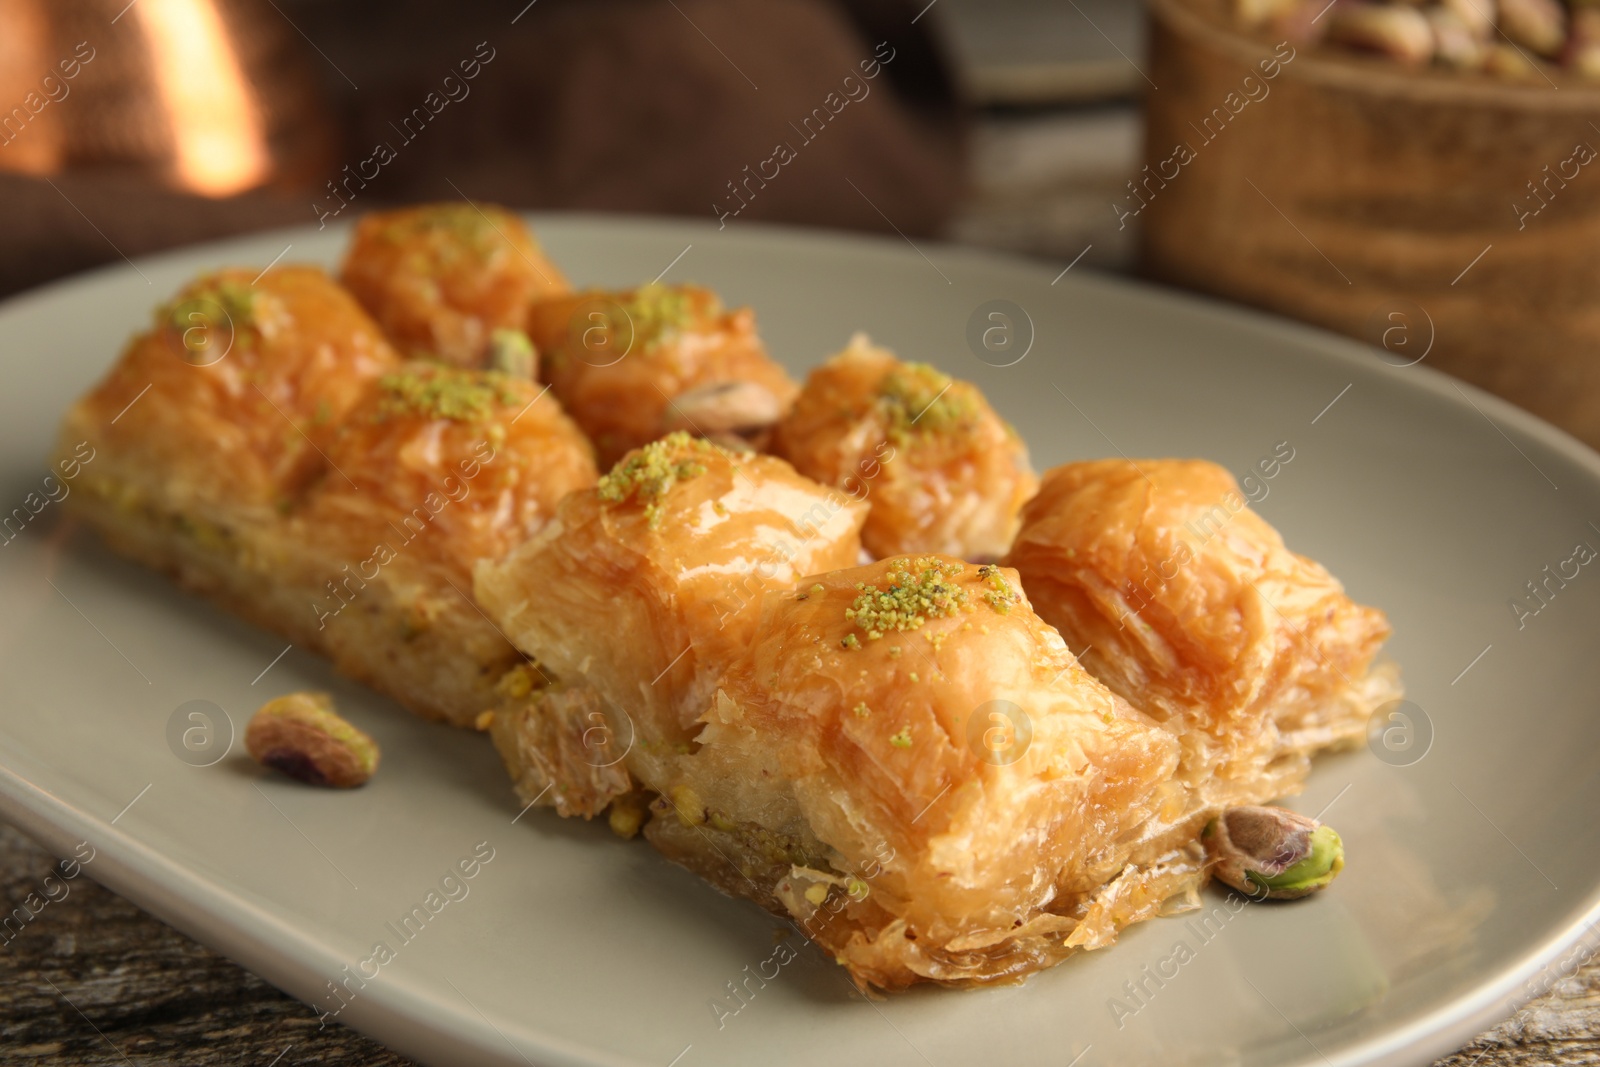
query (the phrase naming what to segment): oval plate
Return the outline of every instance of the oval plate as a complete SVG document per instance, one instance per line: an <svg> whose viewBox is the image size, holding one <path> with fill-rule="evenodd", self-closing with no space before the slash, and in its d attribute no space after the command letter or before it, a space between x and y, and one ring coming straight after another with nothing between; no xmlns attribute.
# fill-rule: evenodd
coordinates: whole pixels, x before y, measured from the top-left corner
<svg viewBox="0 0 1600 1067"><path fill-rule="evenodd" d="M967 992L927 989L868 1003L832 963L751 904L730 902L640 844L615 840L603 826L521 811L485 737L419 722L269 634L236 621L65 527L42 465L62 411L100 376L156 306L199 270L274 260L337 263L347 233L306 228L200 247L101 270L21 297L0 308L4 541L0 630L0 812L64 856L88 841L91 876L305 1001L327 1024L346 1023L427 1064L572 1065L1099 1063L1420 1064L1454 1048L1573 967L1600 900L1600 655L1600 565L1600 457L1528 415L1419 366L1392 367L1365 347L1304 327L1139 285L966 250L757 227L561 216L532 219L553 257L578 283L625 287L655 276L702 282L755 309L774 354L801 373L862 329L902 353L977 382L1030 443L1037 467L1106 454L1207 456L1242 476L1275 452L1293 456L1252 494L1292 547L1325 563L1359 600L1387 610L1412 703L1378 729L1368 750L1322 759L1297 809L1326 815L1346 838L1350 866L1331 892L1293 906L1247 906L1208 890L1203 910L1130 929L1115 948L1083 956L1019 986ZM384 749L384 770L363 790L332 796L267 775L234 749L207 767L177 757L188 726L237 733L262 699L296 688L327 688ZM223 710L204 723L180 708L198 699ZM445 876L478 856L470 881Z"/></svg>

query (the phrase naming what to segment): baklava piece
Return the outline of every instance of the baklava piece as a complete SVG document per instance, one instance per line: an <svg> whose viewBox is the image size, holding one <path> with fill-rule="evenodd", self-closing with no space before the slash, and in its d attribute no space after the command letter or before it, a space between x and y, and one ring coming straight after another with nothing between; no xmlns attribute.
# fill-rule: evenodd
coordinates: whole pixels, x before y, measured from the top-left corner
<svg viewBox="0 0 1600 1067"><path fill-rule="evenodd" d="M1228 806L1254 804L1300 791L1315 752L1356 742L1376 707L1401 695L1395 671L1373 660L1390 631L1382 611L1353 602L1324 567L1287 549L1277 531L1251 510L1230 473L1204 461L1117 459L1070 464L1048 471L1005 563L1016 568L1041 617L1058 628L1092 674L1168 729L1183 746L1178 779L1190 793L1189 806L1199 821Z"/></svg>
<svg viewBox="0 0 1600 1067"><path fill-rule="evenodd" d="M433 358L463 367L492 367L498 357L501 369L516 370L513 361L528 355L523 330L528 307L535 300L568 292L568 282L544 254L520 218L501 207L464 202L429 204L361 216L340 278L407 358Z"/></svg>
<svg viewBox="0 0 1600 1067"><path fill-rule="evenodd" d="M976 386L953 379L926 365L902 362L858 333L847 348L812 373L793 407L774 433L773 450L804 474L868 502L872 509L862 536L866 549L875 556L930 552L954 555L973 561L994 560L1006 551L1018 527L1020 509L1038 486L1023 442L1013 429L994 412Z"/></svg>
<svg viewBox="0 0 1600 1067"><path fill-rule="evenodd" d="M525 379L419 361L383 377L341 424L327 450L329 467L286 524L282 537L302 555L304 581L314 592L307 613L314 616L317 644L343 672L395 696L421 712L465 727L497 703L500 680L525 663L472 598L472 568L478 560L499 560L549 523L566 493L593 486L598 477L589 444L553 398Z"/></svg>
<svg viewBox="0 0 1600 1067"><path fill-rule="evenodd" d="M759 625L700 721L693 752L678 761L644 833L659 849L723 889L793 920L861 985L891 990L923 981L963 984L1014 981L1083 949L1103 947L1127 924L1153 916L1172 898L1194 894L1206 870L1191 829L1174 824L1183 803L1167 782L1178 760L1178 744L1080 668L1056 631L1034 614L1011 571L936 556L902 557L801 580L793 591L767 595Z"/></svg>
<svg viewBox="0 0 1600 1067"><path fill-rule="evenodd" d="M63 456L86 440L96 451L68 505L122 554L167 573L231 611L335 660L336 666L426 716L466 725L497 700L496 683L525 663L471 601L471 566L479 558L499 558L544 524L565 492L592 485L597 477L588 443L551 398L529 381L488 372L402 362L353 298L318 269L287 267L265 272L227 271L202 279L157 314L156 328L136 338L104 380L68 412L60 440Z"/></svg>
<svg viewBox="0 0 1600 1067"><path fill-rule="evenodd" d="M715 294L698 286L652 284L624 292L591 291L536 303L529 312L528 331L541 355L541 375L595 444L603 466L669 432L680 430L739 447L740 440L760 449L767 433L792 402L797 388L780 365L772 360L756 332L754 314L749 308L725 309Z"/></svg>
<svg viewBox="0 0 1600 1067"><path fill-rule="evenodd" d="M834 569L856 562L864 508L803 478L773 456L732 454L679 432L629 454L593 489L566 497L551 524L500 563L478 567L477 599L511 641L561 683L555 691L528 691L540 678L508 681L510 701L494 716L494 737L526 799L556 806L565 814L598 815L615 796L663 780L671 763L689 749L724 668L748 640L762 595L814 571Z"/></svg>

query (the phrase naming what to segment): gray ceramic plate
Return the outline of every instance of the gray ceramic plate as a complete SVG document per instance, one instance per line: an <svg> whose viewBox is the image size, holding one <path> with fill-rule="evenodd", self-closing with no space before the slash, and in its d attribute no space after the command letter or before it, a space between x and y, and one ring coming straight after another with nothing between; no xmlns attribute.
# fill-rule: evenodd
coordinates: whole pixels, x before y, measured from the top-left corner
<svg viewBox="0 0 1600 1067"><path fill-rule="evenodd" d="M1357 598L1388 610L1413 706L1369 749L1323 761L1296 807L1327 814L1347 840L1351 865L1331 892L1296 905L1235 908L1211 894L1204 913L1143 924L1117 944L1014 987L972 992L922 990L869 1004L819 952L774 949L785 929L753 906L724 899L641 844L540 811L521 815L485 738L418 722L304 654L189 597L59 525L60 504L47 502L0 551L1 812L66 857L83 840L96 850L87 873L325 1012L431 1065L973 1064L1426 1063L1559 979L1596 915L1600 874L1599 565L1570 562L1600 545L1600 458L1557 432L1482 394L1314 330L1117 281L949 248L750 228L632 220L535 219L553 257L579 282L622 286L658 275L703 282L755 307L774 352L801 372L858 330L979 383L1029 440L1040 468L1088 455L1199 455L1242 473L1285 441L1294 453L1259 508L1295 548L1328 564ZM21 298L0 309L0 500L24 512L45 500L42 462L61 410L100 375L154 306L200 269L287 259L335 262L344 233L284 232L123 264ZM328 688L384 748L384 769L365 790L333 796L260 773L239 750L203 767L178 758L190 700L218 704L237 729L263 698L302 686ZM974 311L991 300L1011 301L1012 346L969 344ZM433 915L424 905L449 869L478 850L493 857ZM341 1001L329 991L381 942L391 957Z"/></svg>

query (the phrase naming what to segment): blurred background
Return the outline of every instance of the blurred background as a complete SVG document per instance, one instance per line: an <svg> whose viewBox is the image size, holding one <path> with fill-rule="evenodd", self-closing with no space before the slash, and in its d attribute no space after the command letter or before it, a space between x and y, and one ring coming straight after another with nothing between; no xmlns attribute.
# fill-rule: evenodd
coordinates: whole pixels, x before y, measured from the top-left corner
<svg viewBox="0 0 1600 1067"><path fill-rule="evenodd" d="M787 140L799 155L736 218L955 238L1072 257L1093 239L1090 261L1126 267L1133 248L1107 204L1137 166L1139 74L1125 57L1142 51L1142 11L1124 0L1078 0L1077 5L1029 0L778 0L525 0L459 5L389 0L0 0L0 109L36 91L46 106L0 129L0 197L9 209L0 290L10 291L117 256L113 243L128 255L249 227L318 221L320 211L469 195L518 207L666 213L704 217L742 205L731 190ZM863 78L860 61L889 57L875 78ZM836 116L825 101L832 92L847 103ZM76 78L59 77L78 48ZM388 145L395 158L379 165L373 150ZM56 101L39 82L56 72ZM830 121L801 124L818 107Z"/></svg>
<svg viewBox="0 0 1600 1067"><path fill-rule="evenodd" d="M1366 340L1397 366L1422 360L1492 390L1600 446L1600 181L1584 171L1600 140L1600 6L1578 0L856 0L514 0L447 5L430 0L0 0L0 295L126 256L263 227L345 220L366 209L425 199L485 198L519 208L664 213L738 224L773 222L939 238L1122 272L1286 314Z"/></svg>

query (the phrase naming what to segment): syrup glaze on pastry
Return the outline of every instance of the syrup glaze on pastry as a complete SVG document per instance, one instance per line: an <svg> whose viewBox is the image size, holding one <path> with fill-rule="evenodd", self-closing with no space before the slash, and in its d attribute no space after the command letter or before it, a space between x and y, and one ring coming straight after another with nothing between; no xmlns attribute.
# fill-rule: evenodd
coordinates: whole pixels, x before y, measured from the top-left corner
<svg viewBox="0 0 1600 1067"><path fill-rule="evenodd" d="M775 432L773 450L808 476L868 501L872 509L862 537L867 550L877 556L925 552L945 553L975 560L996 558L1005 551L1018 527L1020 509L1038 486L1022 441L972 384L956 381L926 365L902 362L858 333L847 348L811 374L794 406Z"/></svg>
<svg viewBox="0 0 1600 1067"><path fill-rule="evenodd" d="M651 789L677 752L690 746L725 665L748 639L764 591L790 585L805 574L855 563L864 508L801 477L782 461L765 455L734 455L681 432L629 454L593 489L568 495L552 523L502 562L479 565L475 587L479 602L509 639L567 687L587 686L599 695L614 738L636 738L624 767ZM525 703L496 713L497 737L517 779L524 777L507 725L539 713L543 695L533 692ZM593 814L605 807L605 797L576 800L585 783L568 780L545 797ZM595 753L594 763L606 763L618 753Z"/></svg>
<svg viewBox="0 0 1600 1067"><path fill-rule="evenodd" d="M567 280L545 256L519 217L503 208L466 202L428 204L363 215L339 277L404 355L413 358L433 358L464 367L486 367L496 330L522 330L530 302L569 291Z"/></svg>
<svg viewBox="0 0 1600 1067"><path fill-rule="evenodd" d="M597 477L588 443L552 398L528 381L434 364L404 364L351 297L317 269L286 267L265 272L227 271L197 281L158 314L155 328L134 340L103 382L70 410L60 438L63 455L84 440L97 450L68 506L98 529L115 550L161 570L232 611L333 659L337 667L424 715L466 726L497 699L497 682L524 662L471 601L470 569L474 560L502 555L542 526L566 491L592 485Z"/></svg>
<svg viewBox="0 0 1600 1067"><path fill-rule="evenodd" d="M528 332L540 352L541 374L595 445L603 466L616 462L624 453L658 439L668 427L676 397L715 384L740 383L762 390L780 414L792 401L797 389L781 366L771 359L758 335L750 308L725 309L714 293L698 286L651 284L626 292L589 291L535 303L528 316ZM714 431L688 423L684 428L700 436Z"/></svg>
<svg viewBox="0 0 1600 1067"><path fill-rule="evenodd" d="M1300 790L1313 752L1358 740L1376 706L1400 694L1392 670L1372 663L1390 629L1382 612L1353 602L1325 568L1288 550L1278 532L1250 509L1229 472L1204 460L1114 460L1073 463L1047 471L1039 494L1025 509L1023 528L1005 562L1016 568L1041 616L1059 629L1093 674L1179 737L1184 755L1179 777L1192 792L1196 813L1283 796Z"/></svg>

